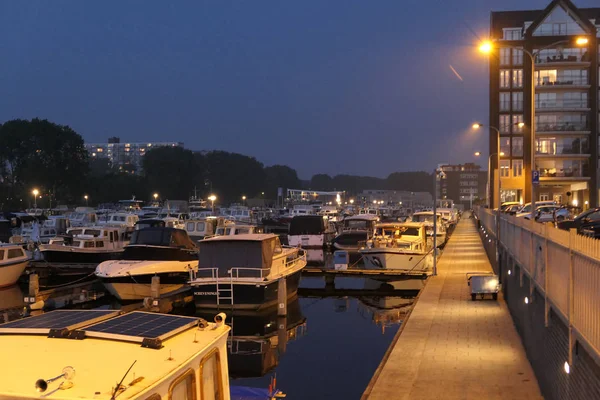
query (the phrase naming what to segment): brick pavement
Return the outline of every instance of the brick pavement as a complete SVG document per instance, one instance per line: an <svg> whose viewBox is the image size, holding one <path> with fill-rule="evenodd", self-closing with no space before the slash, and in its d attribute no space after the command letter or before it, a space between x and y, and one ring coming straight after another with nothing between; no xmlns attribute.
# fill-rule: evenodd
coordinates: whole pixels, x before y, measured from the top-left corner
<svg viewBox="0 0 600 400"><path fill-rule="evenodd" d="M536 379L501 293L497 301L487 300L471 301L469 288L465 276L467 272L487 272L492 270L479 237L474 221L465 216L457 226L438 263L438 276L430 278L386 360L379 369L363 396L364 399L537 399L542 398Z"/></svg>

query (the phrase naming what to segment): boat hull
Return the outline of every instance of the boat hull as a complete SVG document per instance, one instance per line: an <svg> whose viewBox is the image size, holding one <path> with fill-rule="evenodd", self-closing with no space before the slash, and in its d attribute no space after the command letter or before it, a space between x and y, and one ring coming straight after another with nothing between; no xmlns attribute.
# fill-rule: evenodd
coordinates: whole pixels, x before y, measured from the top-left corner
<svg viewBox="0 0 600 400"><path fill-rule="evenodd" d="M278 280L266 282L242 282L233 280L233 307L229 299L222 299L217 303L217 286L214 281L205 283L199 282L193 285L194 301L197 309L216 309L220 308L254 310L264 309L277 304L279 285ZM297 293L301 275L301 269L285 277L286 281L287 297L289 299ZM225 288L229 289L230 285L230 281L225 279L219 283L221 290L221 297L230 297L230 290L224 291Z"/></svg>
<svg viewBox="0 0 600 400"><path fill-rule="evenodd" d="M94 263L98 264L105 261L119 259L123 253L123 249L109 252L82 252L70 250L71 251L51 250L41 250L44 260L49 263L81 264L87 264Z"/></svg>
<svg viewBox="0 0 600 400"><path fill-rule="evenodd" d="M126 276L121 276L112 278L108 277L101 277L100 279L104 286L113 296L122 301L129 301L142 300L145 298L152 297L151 282L153 277L157 275L160 279L159 292L159 296L165 296L178 291L188 286L189 277L189 273L174 273L169 273Z"/></svg>
<svg viewBox="0 0 600 400"><path fill-rule="evenodd" d="M300 247L304 249L309 248L321 248L328 244L333 238L333 233L322 233L324 234L304 235L288 235L288 242L290 246L296 247Z"/></svg>
<svg viewBox="0 0 600 400"><path fill-rule="evenodd" d="M20 261L16 261L12 263L7 263L0 266L0 287L6 287L14 285L18 280L21 275L27 266L29 262L28 260L22 260Z"/></svg>
<svg viewBox="0 0 600 400"><path fill-rule="evenodd" d="M402 252L397 249L377 248L371 249L364 249L360 251L363 256L365 268L370 269L379 270L383 269L398 270L408 272L421 272L430 270L432 265L433 257L431 253L426 254L413 252Z"/></svg>
<svg viewBox="0 0 600 400"><path fill-rule="evenodd" d="M333 247L338 250L352 251L357 252L360 247L360 242L366 242L368 239L368 233L365 231L358 231L354 232L344 232L334 238L332 242Z"/></svg>

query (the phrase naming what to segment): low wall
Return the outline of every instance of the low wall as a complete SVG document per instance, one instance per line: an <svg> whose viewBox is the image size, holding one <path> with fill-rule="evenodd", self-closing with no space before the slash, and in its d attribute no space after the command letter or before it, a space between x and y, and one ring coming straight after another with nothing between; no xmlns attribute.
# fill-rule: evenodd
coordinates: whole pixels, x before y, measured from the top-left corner
<svg viewBox="0 0 600 400"><path fill-rule="evenodd" d="M547 399L600 399L600 367L595 358L582 346L575 342L572 362L569 374L565 372L564 365L568 358L569 342L568 323L550 309L548 316L548 326L545 326L545 308L543 294L532 285L527 275L522 273L521 268L508 254L501 252L499 263L494 269L500 276L503 294L514 323L523 343L529 360L534 370L543 395ZM491 263L495 266L495 240L485 228L478 230Z"/></svg>

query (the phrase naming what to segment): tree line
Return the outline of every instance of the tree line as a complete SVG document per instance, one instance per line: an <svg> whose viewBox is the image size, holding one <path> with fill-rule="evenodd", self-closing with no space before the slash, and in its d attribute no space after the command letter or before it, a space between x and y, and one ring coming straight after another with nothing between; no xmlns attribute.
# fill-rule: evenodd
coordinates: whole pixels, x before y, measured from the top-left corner
<svg viewBox="0 0 600 400"><path fill-rule="evenodd" d="M142 161L142 174L135 174L132 169L118 169L105 158L90 157L85 148L83 138L70 127L39 119L25 120L16 119L0 124L0 205L3 211L29 208L33 201L32 189L37 189L39 193L36 203L45 208L60 204L85 205L84 195L88 195L89 205L114 202L121 199L151 200L154 193L158 194L161 200L171 199L186 200L195 193L200 197L206 198L210 194L215 194L221 203L242 202L242 196L250 198L276 199L278 188L291 188L322 191L343 190L352 195L367 189L380 189L430 192L431 175L425 172L394 172L385 179L365 176L316 174L308 181L301 181L293 168L285 165L267 166L250 156L222 151L196 152L179 147L160 147L147 151Z"/></svg>

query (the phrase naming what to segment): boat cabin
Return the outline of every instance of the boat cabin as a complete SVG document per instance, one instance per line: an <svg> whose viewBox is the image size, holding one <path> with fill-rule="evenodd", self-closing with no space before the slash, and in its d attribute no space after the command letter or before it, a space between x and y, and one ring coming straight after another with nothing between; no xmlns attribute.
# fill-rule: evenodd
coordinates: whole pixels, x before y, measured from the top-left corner
<svg viewBox="0 0 600 400"><path fill-rule="evenodd" d="M119 226L134 228L135 224L139 219L139 215L122 212L114 213L107 215L105 220L100 222L106 225Z"/></svg>
<svg viewBox="0 0 600 400"><path fill-rule="evenodd" d="M289 230L289 235L319 235L325 233L328 229L326 221L323 216L317 215L299 215L301 216L296 216L291 220Z"/></svg>
<svg viewBox="0 0 600 400"><path fill-rule="evenodd" d="M421 240L426 243L426 227L424 223L412 222L407 223L389 223L377 224L375 228L375 238L379 238L390 239L396 241L414 241Z"/></svg>
<svg viewBox="0 0 600 400"><path fill-rule="evenodd" d="M225 314L216 315L214 323L193 317L152 313L138 311L122 314L117 310L56 310L36 316L16 320L0 325L0 342L5 358L11 360L11 367L0 373L0 399L18 398L81 399L165 399L230 400L227 351L227 340L230 329L225 323Z"/></svg>
<svg viewBox="0 0 600 400"><path fill-rule="evenodd" d="M166 225L165 221L162 219L151 218L147 219L142 219L136 222L134 229L135 230L139 230L147 228L160 227L165 227Z"/></svg>
<svg viewBox="0 0 600 400"><path fill-rule="evenodd" d="M219 219L212 217L201 219L191 219L186 221L185 228L186 231L191 238L195 240L202 239L207 236L214 235L217 228L217 224L219 223Z"/></svg>
<svg viewBox="0 0 600 400"><path fill-rule="evenodd" d="M224 236L245 234L249 234L262 233L262 229L257 226L253 225L228 224L226 225L217 227L215 233L216 236Z"/></svg>
<svg viewBox="0 0 600 400"><path fill-rule="evenodd" d="M346 217L343 221L343 231L369 230L373 230L375 224L379 221L379 217L375 215L369 214L361 214L363 215L358 215Z"/></svg>
<svg viewBox="0 0 600 400"><path fill-rule="evenodd" d="M118 228L102 227L99 226L95 227L75 227L68 230L66 235L53 238L49 241L49 244L61 244L81 248L93 248L120 249L129 241L129 235L123 230ZM87 242L87 244L82 244L82 242Z"/></svg>

